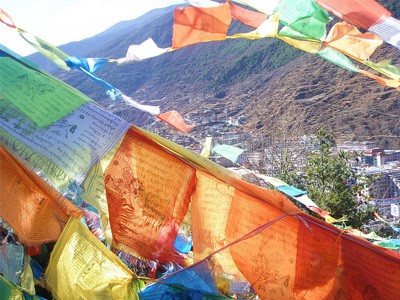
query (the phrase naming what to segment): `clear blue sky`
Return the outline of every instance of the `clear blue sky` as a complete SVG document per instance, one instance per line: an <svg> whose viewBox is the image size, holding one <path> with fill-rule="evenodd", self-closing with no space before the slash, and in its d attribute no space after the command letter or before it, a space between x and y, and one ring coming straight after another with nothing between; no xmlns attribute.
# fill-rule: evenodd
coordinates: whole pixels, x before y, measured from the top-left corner
<svg viewBox="0 0 400 300"><path fill-rule="evenodd" d="M122 20L130 20L142 15L153 8L169 6L178 3L184 3L184 0L0 0L0 8L7 12L13 20L15 25L31 33L56 46L73 41L78 41L101 32ZM28 44L17 34L16 30L9 28L0 22L0 43L21 55L26 55L36 51L33 47Z"/></svg>

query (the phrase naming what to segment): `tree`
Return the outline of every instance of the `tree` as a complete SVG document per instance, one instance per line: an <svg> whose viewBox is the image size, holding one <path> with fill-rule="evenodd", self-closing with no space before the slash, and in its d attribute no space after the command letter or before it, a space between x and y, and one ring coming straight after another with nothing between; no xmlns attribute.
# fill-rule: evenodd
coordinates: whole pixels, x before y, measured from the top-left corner
<svg viewBox="0 0 400 300"><path fill-rule="evenodd" d="M339 218L345 215L349 218L347 224L354 228L359 228L373 219L373 207L369 205L367 201L363 201L357 198L357 192L361 186L356 183L361 179L357 173L353 171L349 162L349 155L343 152L333 153L334 139L333 133L320 128L316 134L315 145L317 150L309 155L306 166L305 187L308 192L309 197L315 201L321 208L329 211L334 218Z"/></svg>

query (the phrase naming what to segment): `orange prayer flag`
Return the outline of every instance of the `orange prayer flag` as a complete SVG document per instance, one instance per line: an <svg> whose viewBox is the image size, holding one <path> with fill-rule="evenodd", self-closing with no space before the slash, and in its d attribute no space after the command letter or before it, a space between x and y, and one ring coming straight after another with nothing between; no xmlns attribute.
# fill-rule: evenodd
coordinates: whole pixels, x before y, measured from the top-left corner
<svg viewBox="0 0 400 300"><path fill-rule="evenodd" d="M157 117L157 118L167 123L176 129L185 133L187 133L191 131L195 126L193 125L188 125L182 117L177 111L173 110L174 111L169 111L155 116Z"/></svg>
<svg viewBox="0 0 400 300"><path fill-rule="evenodd" d="M61 233L66 223L71 215L81 219L82 212L43 180L20 162L13 158L7 151L0 147L0 179L2 190L0 194L0 217L4 219L14 230L21 242L27 245L36 245L51 241L56 241Z"/></svg>
<svg viewBox="0 0 400 300"><path fill-rule="evenodd" d="M268 16L265 14L259 12L251 11L234 4L230 1L228 1L231 10L232 18L245 24L254 28L258 28L267 18Z"/></svg>
<svg viewBox="0 0 400 300"><path fill-rule="evenodd" d="M174 21L172 43L172 48L180 48L197 43L210 41L225 40L227 31L231 21L231 16L229 4L225 3L216 7L204 8L190 6L186 7L176 8L174 12Z"/></svg>
<svg viewBox="0 0 400 300"><path fill-rule="evenodd" d="M113 238L112 245L115 248L139 257L164 262L182 262L183 257L174 250L173 244L177 235L179 227L187 211L191 196L197 183L194 168L169 152L142 134L138 129L131 127L126 134L120 146L105 172L104 177L111 229Z"/></svg>
<svg viewBox="0 0 400 300"><path fill-rule="evenodd" d="M332 13L347 22L361 28L368 29L372 26L378 23L382 20L386 18L392 16L390 12L380 4L374 0L315 0L318 4L328 11Z"/></svg>
<svg viewBox="0 0 400 300"><path fill-rule="evenodd" d="M344 22L339 22L334 25L331 29L329 33L324 42L324 44L358 60L364 61L368 59L377 48L382 45L383 41L380 37L371 32L361 33L355 26L348 24Z"/></svg>

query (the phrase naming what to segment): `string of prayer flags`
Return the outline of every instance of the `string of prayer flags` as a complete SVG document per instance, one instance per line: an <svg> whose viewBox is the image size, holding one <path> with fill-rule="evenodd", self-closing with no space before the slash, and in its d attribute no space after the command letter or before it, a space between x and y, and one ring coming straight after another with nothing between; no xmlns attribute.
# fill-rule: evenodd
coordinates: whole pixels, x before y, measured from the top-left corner
<svg viewBox="0 0 400 300"><path fill-rule="evenodd" d="M324 42L324 44L341 52L357 60L362 61L366 61L378 47L382 45L383 41L380 37L371 32L362 33L354 26L344 22L337 22L331 29L329 33Z"/></svg>
<svg viewBox="0 0 400 300"><path fill-rule="evenodd" d="M161 55L170 51L172 51L172 48L159 48L154 41L150 38L138 45L130 45L124 58L117 59L115 60L118 64L122 64L140 61Z"/></svg>
<svg viewBox="0 0 400 300"><path fill-rule="evenodd" d="M344 0L315 0L315 2L325 9L348 23L361 28L368 29L372 26L379 23L383 20L391 16L390 12L375 0L354 0L350 1Z"/></svg>
<svg viewBox="0 0 400 300"><path fill-rule="evenodd" d="M85 225L75 218L71 217L52 251L49 263L45 273L46 286L57 299L70 299L73 292L74 298L87 299L126 299L137 300L138 296L135 281L136 277L128 267L90 232Z"/></svg>
<svg viewBox="0 0 400 300"><path fill-rule="evenodd" d="M0 147L0 177L3 188L2 193L0 193L0 217L6 221L14 230L21 242L27 245L36 245L51 241L57 240L69 217L73 215L80 218L83 213L69 201L60 194L24 165L13 158L10 154Z"/></svg>
<svg viewBox="0 0 400 300"><path fill-rule="evenodd" d="M231 21L231 17L229 5L230 4L224 3L216 7L203 8L190 6L186 7L176 8L174 12L174 20L172 42L172 49L181 48L190 45L202 42L224 40L226 39L226 34Z"/></svg>
<svg viewBox="0 0 400 300"><path fill-rule="evenodd" d="M302 204L322 217L326 218L330 213L318 207L318 205L314 202L306 195L307 191L302 190L290 185L279 179L261 174L255 174L259 177L276 188L277 189L287 195L293 198ZM330 217L329 221L336 221L334 218ZM333 222L328 222L331 223Z"/></svg>
<svg viewBox="0 0 400 300"><path fill-rule="evenodd" d="M265 14L253 11L243 8L240 6L236 5L230 1L228 1L231 12L232 18L254 28L258 28L267 18L268 16Z"/></svg>
<svg viewBox="0 0 400 300"><path fill-rule="evenodd" d="M217 145L213 147L211 152L222 156L231 161L235 163L240 155L246 150L233 146L229 145L225 145L224 144L220 145Z"/></svg>
<svg viewBox="0 0 400 300"><path fill-rule="evenodd" d="M279 35L295 38L305 38L322 41L326 38L326 24L331 20L328 12L323 9L312 0L304 0L300 1L296 0L281 0L278 11L280 22L286 26L279 31Z"/></svg>
<svg viewBox="0 0 400 300"><path fill-rule="evenodd" d="M189 133L195 126L194 124L190 125L188 125L182 117L177 111L173 110L174 111L170 111L160 114L156 115L157 118L172 126L173 127L178 130L185 133Z"/></svg>
<svg viewBox="0 0 400 300"><path fill-rule="evenodd" d="M112 245L115 248L138 257L164 262L183 262L183 258L173 247L179 228L188 209L190 198L196 184L195 169L140 133L137 129L131 127L126 134L120 146L115 154L104 175L110 221L113 238Z"/></svg>
<svg viewBox="0 0 400 300"><path fill-rule="evenodd" d="M272 15L276 10L281 0L269 0L265 1L255 0L232 0L235 2L239 3L244 4L257 10L262 13L269 15Z"/></svg>

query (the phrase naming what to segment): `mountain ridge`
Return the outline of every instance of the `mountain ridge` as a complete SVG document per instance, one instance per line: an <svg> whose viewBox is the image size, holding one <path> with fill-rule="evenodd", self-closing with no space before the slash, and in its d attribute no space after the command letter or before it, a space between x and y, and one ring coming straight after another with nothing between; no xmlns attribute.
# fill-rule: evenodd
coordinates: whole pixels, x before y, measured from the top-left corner
<svg viewBox="0 0 400 300"><path fill-rule="evenodd" d="M218 120L225 120L231 117L244 117L247 121L242 124L245 131L267 136L273 132L283 129L289 134L312 134L320 127L334 131L338 140L370 140L385 148L400 148L400 97L398 91L386 87L358 73L352 73L328 62L317 56L303 52L277 39L265 39L252 41L241 39L197 44L134 64L119 66L111 65L105 67L96 74L136 100L144 104L160 105L163 111L175 109L185 116L196 113L199 122L209 114L203 112L211 109ZM151 36L160 47L168 47L172 38L173 14L171 10L154 18L143 27L139 27L133 32L119 36L88 53L92 57L123 57L130 44L139 44ZM104 91L77 71L66 72L58 71L54 74L102 104L107 105L108 101ZM114 111L139 127L155 123L153 118L126 106L121 106ZM400 55L398 50L390 45L384 43L373 55L371 60L376 62L385 58L392 58L395 65L399 62ZM392 9L395 17L400 13L400 6L394 1L379 1ZM233 21L230 31L251 31L248 27Z"/></svg>

